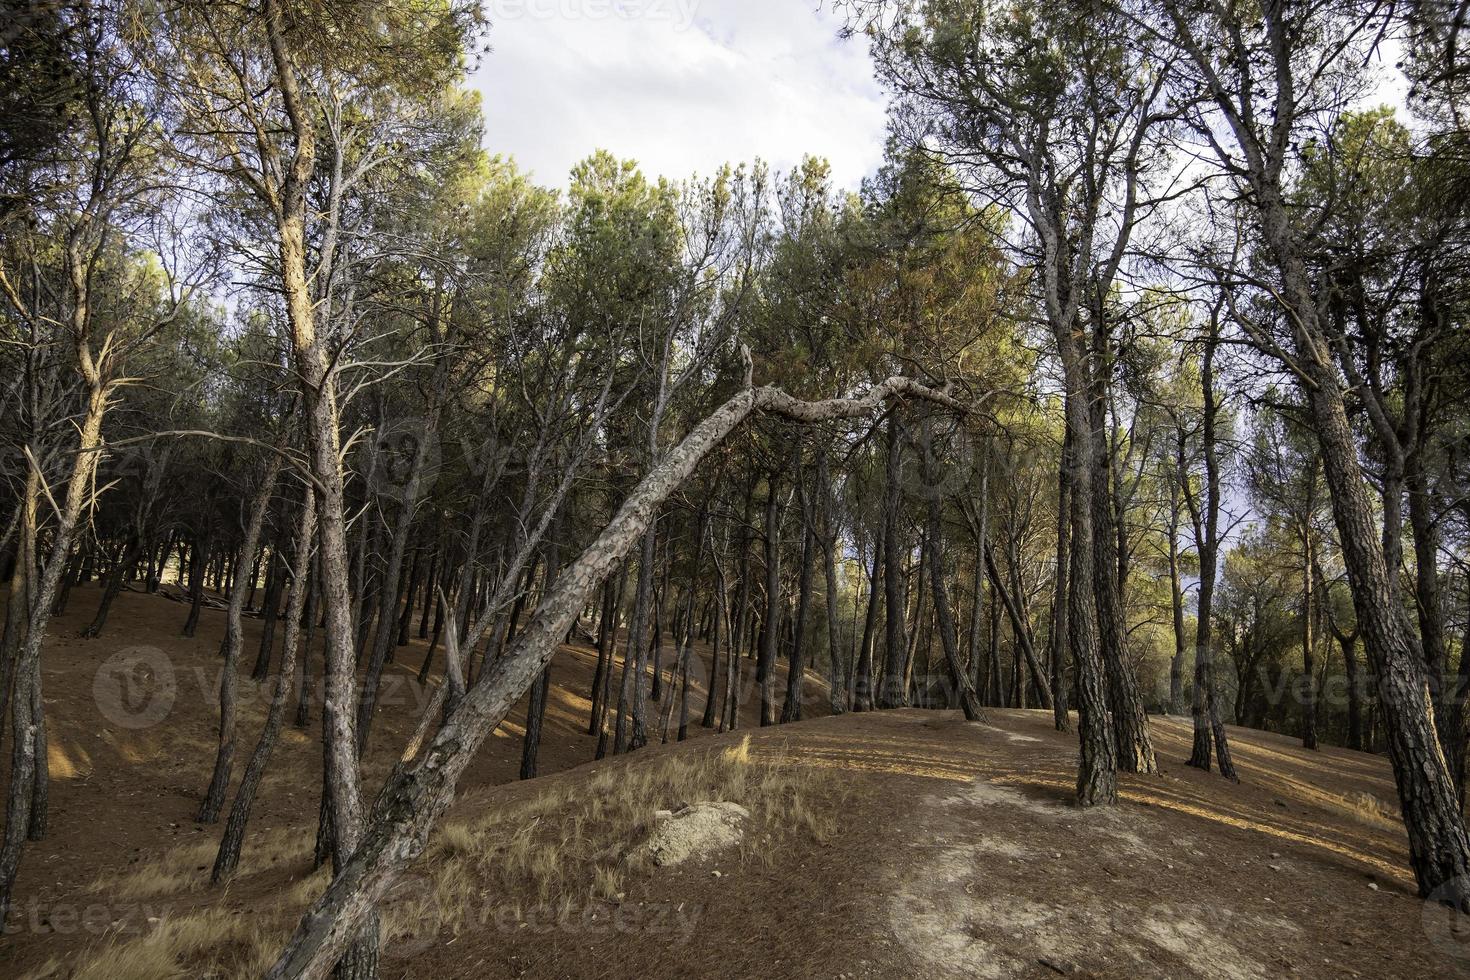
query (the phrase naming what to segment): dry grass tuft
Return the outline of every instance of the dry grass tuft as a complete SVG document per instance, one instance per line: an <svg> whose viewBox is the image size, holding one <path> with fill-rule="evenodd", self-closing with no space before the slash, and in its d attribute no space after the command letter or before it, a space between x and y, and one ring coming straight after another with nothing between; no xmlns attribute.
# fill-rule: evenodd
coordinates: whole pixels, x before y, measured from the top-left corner
<svg viewBox="0 0 1470 980"><path fill-rule="evenodd" d="M253 917L234 914L220 909L164 920L142 937L125 942L113 942L101 948L73 975L73 980L172 980L200 975L191 963L208 950L217 968L208 975L243 979L252 976L259 976L269 964L258 962L261 948L268 955L275 950L269 943L285 937L268 936L252 924Z"/></svg>
<svg viewBox="0 0 1470 980"><path fill-rule="evenodd" d="M755 753L748 738L717 752L695 752L629 765L611 765L583 778L551 778L533 796L496 806L483 816L446 824L436 833L423 863L387 896L381 907L384 944L450 931L456 934L492 915L519 917L528 905L571 916L582 905L620 901L630 885L654 870L638 853L657 812L700 801L735 801L750 810L749 834L740 857L769 864L778 845L795 838L825 842L837 829L829 807L813 806L812 792L834 790L831 774L799 767L783 753ZM167 915L143 936L117 937L89 952L72 980L165 980L188 977L249 978L262 976L302 912L328 885L330 873L326 867L282 888L269 914L242 915L218 908ZM187 905L207 883L215 852L214 841L200 841L99 879L92 889L128 901L172 899ZM252 835L245 848L239 877L309 859L310 834L276 831ZM53 963L31 977L67 976L63 964Z"/></svg>
<svg viewBox="0 0 1470 980"><path fill-rule="evenodd" d="M638 846L650 831L655 812L699 801L729 801L751 810L751 834L760 838L760 847L743 846L742 857L769 863L776 843L796 836L823 843L836 831L836 820L811 802L812 791L831 787L831 775L800 768L783 754L756 754L748 737L721 751L677 756L638 766L610 766L581 781L559 778L534 797L502 807L476 819L444 825L431 843L426 866L435 879L431 895L415 899L393 921L413 921L420 935L427 919L455 934L492 913L486 903L499 903L493 914L517 915L519 901L534 902L544 908L573 908L577 903L618 901L631 880L652 872Z"/></svg>
<svg viewBox="0 0 1470 980"><path fill-rule="evenodd" d="M1360 791L1349 794L1338 807L1360 822L1376 827L1397 830L1402 827L1402 817L1398 808L1379 799L1370 793Z"/></svg>
<svg viewBox="0 0 1470 980"><path fill-rule="evenodd" d="M154 859L105 873L89 886L90 892L107 894L117 900L137 901L184 894L198 890L208 883L209 868L213 865L218 844L212 840L203 840L169 850Z"/></svg>

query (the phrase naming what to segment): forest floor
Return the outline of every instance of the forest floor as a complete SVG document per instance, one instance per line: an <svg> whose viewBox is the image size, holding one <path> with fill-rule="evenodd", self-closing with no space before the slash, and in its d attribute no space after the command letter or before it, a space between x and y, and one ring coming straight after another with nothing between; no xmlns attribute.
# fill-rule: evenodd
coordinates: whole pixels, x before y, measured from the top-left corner
<svg viewBox="0 0 1470 980"><path fill-rule="evenodd" d="M1118 808L1083 812L1068 804L1077 761L1075 736L1054 732L1049 712L992 710L985 724L968 724L955 712L909 710L828 717L759 730L753 698L745 704L741 731L718 736L699 727L703 688L691 695L691 739L596 762L587 726L594 651L569 645L556 657L537 780L518 782L523 716L519 708L485 745L429 852L384 903L382 976L397 977L1217 977L1470 977L1470 941L1415 896L1386 759L1337 749L1308 752L1283 736L1231 728L1240 785L1187 767L1188 720L1152 719L1162 773L1124 779ZM207 884L219 829L192 820L214 756L221 611L206 609L195 639L177 636L187 607L160 597L123 592L101 639L80 640L98 593L82 588L53 627L43 666L52 777L50 835L27 847L11 920L0 943L0 977L147 978L257 976L326 877L309 862L320 791L319 709L306 731L287 726L257 801L240 873L223 889ZM717 800L747 808L739 843L709 847L681 865L658 864L644 846L662 811ZM380 783L419 715L412 679L425 651L416 639L388 669L399 680L379 711L365 768L369 795ZM246 681L236 775L243 771L264 716L265 696ZM144 652L156 666L153 688L121 689L109 667ZM807 714L825 715L821 683L809 682ZM261 622L249 618L243 671L248 673Z"/></svg>

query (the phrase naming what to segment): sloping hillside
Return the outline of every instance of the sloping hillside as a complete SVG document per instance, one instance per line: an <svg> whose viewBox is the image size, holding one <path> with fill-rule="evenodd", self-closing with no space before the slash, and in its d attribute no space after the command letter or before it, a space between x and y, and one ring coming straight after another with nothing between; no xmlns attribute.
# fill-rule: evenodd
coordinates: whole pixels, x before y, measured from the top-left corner
<svg viewBox="0 0 1470 980"><path fill-rule="evenodd" d="M1422 905L1412 892L1385 759L1330 749L1308 754L1283 737L1232 729L1241 785L1184 767L1189 727L1175 718L1153 722L1165 772L1124 781L1124 803L1113 811L1079 811L1068 804L1077 746L1041 712L991 711L988 724L967 724L955 713L911 710L836 717L720 736L703 732L689 740L594 763L586 725L589 653L569 647L558 657L540 779L513 783L521 743L515 719L490 743L423 863L395 892L385 911L384 977L563 976L1341 977L1445 976L1456 967L1454 943L1426 939ZM48 976L130 977L253 974L324 878L311 874L308 849L317 805L316 732L293 732L264 787L241 875L224 890L206 885L217 830L191 823L210 759L214 638L208 620L193 642L172 637L179 607L157 597L124 595L104 640L74 639L91 594L79 593L48 648L47 697L52 726L53 834L28 852L18 902L21 927L0 946L0 974ZM125 645L141 643L166 651L178 683L174 709L155 727L122 730L97 710L96 666ZM697 847L687 862L660 866L642 849L661 812L712 800L744 805L738 844ZM379 775L414 721L408 703L385 707L368 769ZM400 651L396 669L411 674L423 653L417 645ZM243 721L252 740L263 708L255 705Z"/></svg>

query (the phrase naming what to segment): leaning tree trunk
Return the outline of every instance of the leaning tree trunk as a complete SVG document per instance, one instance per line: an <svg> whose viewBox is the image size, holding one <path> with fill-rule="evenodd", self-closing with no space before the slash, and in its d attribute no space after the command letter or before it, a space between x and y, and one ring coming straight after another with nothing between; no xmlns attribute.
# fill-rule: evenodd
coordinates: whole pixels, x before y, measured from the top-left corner
<svg viewBox="0 0 1470 980"><path fill-rule="evenodd" d="M77 345L90 386L78 432L77 450L72 459L63 505L58 512L50 547L31 601L29 616L12 679L11 710L13 740L4 834L0 849L0 924L6 921L25 840L32 830L34 807L37 801L38 770L46 761L38 755L44 722L39 710L45 704L41 697L40 655L62 575L69 564L73 542L84 509L93 492L93 481L102 451L101 427L111 393L110 385L101 380L83 341ZM40 485L28 475L25 506L34 529L36 499ZM77 329L77 337L86 337L85 329Z"/></svg>
<svg viewBox="0 0 1470 980"><path fill-rule="evenodd" d="M994 595L1000 599L1010 621L1018 650L1022 653L1033 682L1039 692L1045 709L1053 709L1053 701L1049 684L1038 658L1027 617L1017 604L1015 597L1005 584L994 560L993 550L987 542L982 545L984 556ZM1018 691L1018 706L1024 696L1024 680L1017 669L1013 682Z"/></svg>
<svg viewBox="0 0 1470 980"><path fill-rule="evenodd" d="M1277 260L1286 301L1292 308L1289 320L1311 421L1321 447L1326 479L1362 638L1378 679L1379 703L1409 841L1410 858L1421 895L1439 894L1447 901L1470 902L1470 841L1451 775L1439 745L1422 652L1394 588L1349 419L1338 370L1331 359L1331 347L1322 330L1306 262L1298 250L1287 206L1276 186L1253 175L1264 235Z"/></svg>
<svg viewBox="0 0 1470 980"><path fill-rule="evenodd" d="M452 802L458 779L485 740L545 666L593 591L647 530L661 504L685 481L701 460L753 411L772 411L803 422L865 415L885 398L904 391L956 405L950 398L926 391L907 378L891 378L861 398L808 403L798 401L775 389L746 387L699 424L649 472L597 539L563 572L554 591L544 598L497 672L482 677L451 714L413 764L398 769L383 790L368 829L329 886L304 915L292 937L267 975L268 980L323 977L374 919L376 907L407 866L424 851L432 827Z"/></svg>

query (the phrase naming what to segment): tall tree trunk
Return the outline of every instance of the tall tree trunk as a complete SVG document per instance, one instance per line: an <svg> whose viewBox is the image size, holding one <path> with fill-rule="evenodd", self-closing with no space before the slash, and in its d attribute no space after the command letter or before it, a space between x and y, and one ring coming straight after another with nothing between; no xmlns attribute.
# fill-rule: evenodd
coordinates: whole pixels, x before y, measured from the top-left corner
<svg viewBox="0 0 1470 980"><path fill-rule="evenodd" d="M1127 648L1127 625L1122 593L1123 583L1119 580L1120 552L1117 546L1117 520L1114 509L1111 478L1112 458L1107 424L1105 359L1099 354L1094 374L1096 385L1091 404L1093 465L1091 469L1094 565L1093 588L1096 600L1100 650L1105 670L1108 704L1114 728L1118 768L1125 772L1150 773L1158 771L1146 713Z"/></svg>
<svg viewBox="0 0 1470 980"><path fill-rule="evenodd" d="M211 873L212 881L217 885L232 874L238 865L245 832L258 789L283 726L294 678L312 564L312 543L316 528L316 511L314 494L309 484L304 490L292 560L290 592L288 596L281 666L261 735L244 774L231 809Z"/></svg>
<svg viewBox="0 0 1470 980"><path fill-rule="evenodd" d="M1211 313L1210 330L1202 360L1202 393L1203 397L1202 452L1205 466L1204 497L1202 506L1192 504L1188 492L1188 476L1182 440L1177 448L1180 485L1190 508L1200 566L1199 600L1195 648L1195 685L1192 704L1193 724L1192 754L1186 764L1209 771L1213 744L1221 775L1233 781L1238 781L1217 701L1214 661L1212 622L1213 595L1217 577L1219 542L1219 515L1221 492L1217 439L1217 418L1220 405L1214 386L1214 360L1218 344L1218 308Z"/></svg>
<svg viewBox="0 0 1470 980"><path fill-rule="evenodd" d="M63 502L56 518L50 548L30 600L29 617L13 672L11 700L12 741L10 775L3 842L0 846L0 923L6 922L26 838L44 826L44 816L36 816L38 801L44 806L45 796L37 788L45 786L44 721L42 714L40 656L62 575L70 563L71 552L80 519L93 490L93 480L100 457L102 424L112 389L95 368L87 344L85 327L77 324L78 351L89 385ZM39 483L33 463L28 467L23 522L34 530Z"/></svg>
<svg viewBox="0 0 1470 980"><path fill-rule="evenodd" d="M760 725L767 726L777 722L777 712L775 701L775 662L780 633L781 603L780 574L780 527L782 510L778 489L779 473L773 469L768 476L768 496L765 514L764 530L765 608L757 669L757 681L760 687Z"/></svg>
<svg viewBox="0 0 1470 980"><path fill-rule="evenodd" d="M1070 533L1071 529L1070 510L1071 494L1067 466L1058 466L1057 541L1051 635L1049 640L1053 697L1054 726L1058 732L1071 732L1066 682L1066 661L1068 649L1068 605L1072 582L1069 572Z"/></svg>
<svg viewBox="0 0 1470 980"><path fill-rule="evenodd" d="M1303 719L1303 747L1310 750L1318 749L1317 716L1317 680L1315 670L1315 650L1314 619L1316 612L1313 589L1313 576L1315 561L1313 537L1311 527L1302 528L1303 562L1301 571L1302 593Z"/></svg>
<svg viewBox="0 0 1470 980"><path fill-rule="evenodd" d="M1078 351L1079 339L1069 331L1058 334L1069 391L1065 403L1069 436L1063 462L1071 489L1071 589L1068 612L1072 657L1077 673L1076 687L1080 757L1076 794L1080 806L1113 805L1117 799L1116 774L1118 766L1097 627L1097 604L1091 584L1096 581L1092 498L1094 483L1091 472L1094 462L1092 422L1086 401L1088 387Z"/></svg>
<svg viewBox="0 0 1470 980"><path fill-rule="evenodd" d="M294 147L281 180L276 219L281 277L295 363L305 397L310 467L316 483L328 646L325 671L324 734L326 798L331 830L331 854L336 871L344 869L362 841L365 815L354 730L355 670L354 624L351 592L334 355L317 327L315 304L307 277L307 184L316 168L316 123L303 98L296 69L285 41L286 14L277 0L265 0L263 24L271 52L275 79L290 125ZM371 980L377 975L378 927L376 912L370 908L357 918L349 935L342 936L324 970L336 962L338 980Z"/></svg>
<svg viewBox="0 0 1470 980"><path fill-rule="evenodd" d="M873 693L873 651L875 643L880 602L880 589L884 572L883 552L885 534L875 536L873 562L869 578L870 585L865 613L863 634L858 653L853 694L854 712L871 711L875 706Z"/></svg>
<svg viewBox="0 0 1470 980"><path fill-rule="evenodd" d="M887 453L884 510L884 584L886 637L883 680L877 693L877 705L882 708L902 707L907 700L908 646L905 630L905 581L904 562L906 551L901 542L900 520L902 467L899 413L895 409L888 418L886 447Z"/></svg>
<svg viewBox="0 0 1470 980"><path fill-rule="evenodd" d="M814 502L809 499L804 487L799 486L797 491L801 498L804 531L798 585L797 610L788 665L787 686L781 716L782 723L801 720L803 691L806 665L806 647L815 561L818 546L815 523Z"/></svg>
<svg viewBox="0 0 1470 980"><path fill-rule="evenodd" d="M244 575L237 575L231 587L227 611L225 636L221 645L220 720L218 745L211 779L195 818L197 822L211 824L218 819L229 786L236 742L237 676L239 658L243 644L243 609L252 585ZM259 485L252 498L239 554L247 556L255 553L282 464L282 456L273 452L269 457Z"/></svg>

